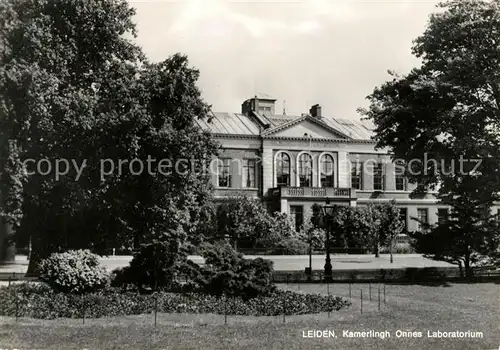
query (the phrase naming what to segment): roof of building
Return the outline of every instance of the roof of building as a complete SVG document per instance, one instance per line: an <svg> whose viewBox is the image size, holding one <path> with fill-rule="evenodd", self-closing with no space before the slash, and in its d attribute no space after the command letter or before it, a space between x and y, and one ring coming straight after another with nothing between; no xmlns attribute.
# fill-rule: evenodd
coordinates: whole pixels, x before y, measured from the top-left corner
<svg viewBox="0 0 500 350"><path fill-rule="evenodd" d="M205 130L215 134L242 135L246 136L251 135L257 136L264 132L269 133L270 129L277 128L285 124L304 117L304 115L300 116L294 115L264 115L263 117L270 122L270 128L265 130L261 128L256 120L251 117L244 114L237 113L217 112L212 112L212 118L211 122L204 120L197 120L200 127ZM356 140L370 140L374 133L374 126L371 122L364 120L356 120L326 117L321 117L320 121L330 128L338 131L338 132Z"/></svg>
<svg viewBox="0 0 500 350"><path fill-rule="evenodd" d="M210 123L206 119L200 120L196 120L202 129L210 132L216 134L248 135L260 135L260 129L257 123L253 121L247 115L236 113L216 112L212 112L212 119Z"/></svg>
<svg viewBox="0 0 500 350"><path fill-rule="evenodd" d="M259 99L265 100L269 100L276 101L276 99L269 95L264 93L258 93L254 96L257 97Z"/></svg>

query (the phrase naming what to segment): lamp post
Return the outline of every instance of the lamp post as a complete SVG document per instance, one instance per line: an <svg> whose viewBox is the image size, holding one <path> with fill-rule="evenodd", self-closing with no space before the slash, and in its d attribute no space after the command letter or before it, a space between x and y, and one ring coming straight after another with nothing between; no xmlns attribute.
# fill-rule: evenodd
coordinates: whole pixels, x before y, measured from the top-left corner
<svg viewBox="0 0 500 350"><path fill-rule="evenodd" d="M312 231L310 228L309 233L309 263L308 272L308 280L311 281L312 279Z"/></svg>
<svg viewBox="0 0 500 350"><path fill-rule="evenodd" d="M326 256L324 268L325 279L330 282L332 278L332 267L330 253L330 236L331 224L332 216L334 212L336 205L330 205L329 199L327 199L326 204L322 208L322 212L326 226Z"/></svg>

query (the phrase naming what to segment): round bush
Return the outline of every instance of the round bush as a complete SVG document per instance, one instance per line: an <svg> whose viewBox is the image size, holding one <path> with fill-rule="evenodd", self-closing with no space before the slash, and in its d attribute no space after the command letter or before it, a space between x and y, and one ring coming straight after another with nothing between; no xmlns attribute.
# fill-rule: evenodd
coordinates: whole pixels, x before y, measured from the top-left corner
<svg viewBox="0 0 500 350"><path fill-rule="evenodd" d="M54 253L49 257L41 261L38 267L40 278L57 291L67 293L72 293L79 294L92 292L106 287L109 281L109 275L106 269L100 264L98 255L92 253L88 250L72 250L64 253Z"/></svg>

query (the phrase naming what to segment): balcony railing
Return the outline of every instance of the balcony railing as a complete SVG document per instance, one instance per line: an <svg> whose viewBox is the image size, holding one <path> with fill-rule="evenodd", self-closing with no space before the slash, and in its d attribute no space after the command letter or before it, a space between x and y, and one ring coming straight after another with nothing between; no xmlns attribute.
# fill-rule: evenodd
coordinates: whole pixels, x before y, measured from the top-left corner
<svg viewBox="0 0 500 350"><path fill-rule="evenodd" d="M326 197L339 198L352 198L354 195L354 191L349 188L319 187L281 187L273 189L272 193L276 196L280 196L281 198L294 197L322 198Z"/></svg>

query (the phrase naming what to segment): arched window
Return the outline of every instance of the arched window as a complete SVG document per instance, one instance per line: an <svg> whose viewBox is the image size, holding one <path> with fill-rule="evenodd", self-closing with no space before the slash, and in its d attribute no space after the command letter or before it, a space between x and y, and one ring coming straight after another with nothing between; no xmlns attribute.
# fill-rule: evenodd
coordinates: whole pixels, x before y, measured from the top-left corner
<svg viewBox="0 0 500 350"><path fill-rule="evenodd" d="M321 187L334 187L334 161L332 156L328 154L326 154L321 157L320 168L321 183Z"/></svg>
<svg viewBox="0 0 500 350"><path fill-rule="evenodd" d="M299 156L298 171L299 169L299 186L302 187L311 187L312 185L312 156L306 153L304 153Z"/></svg>
<svg viewBox="0 0 500 350"><path fill-rule="evenodd" d="M290 185L290 159L289 155L283 152L277 155L276 162L277 187L289 187Z"/></svg>

